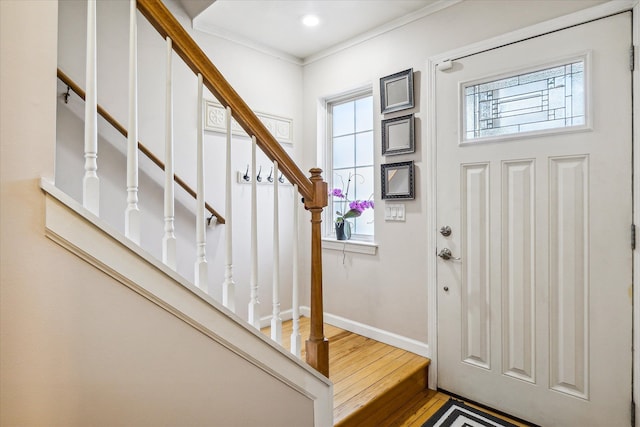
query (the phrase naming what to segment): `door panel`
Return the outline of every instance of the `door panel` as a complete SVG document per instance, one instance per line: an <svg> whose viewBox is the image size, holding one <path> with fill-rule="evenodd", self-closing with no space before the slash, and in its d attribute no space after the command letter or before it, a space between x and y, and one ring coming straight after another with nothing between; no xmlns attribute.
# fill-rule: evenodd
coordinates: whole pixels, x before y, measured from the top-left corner
<svg viewBox="0 0 640 427"><path fill-rule="evenodd" d="M438 249L450 248L453 258L438 260L438 387L545 426L628 426L631 391L631 299L629 295L632 255L628 239L631 221L631 73L628 69L628 49L631 43L631 13L624 13L453 61L454 68L436 74L437 136L437 226L452 226L451 236L439 236ZM586 96L586 126L579 131L530 134L494 141L462 142L462 83L526 72L584 56L585 94L575 85L562 86L562 79L551 76L544 86L552 88L539 97L543 104L558 103L561 96ZM477 115L496 114L515 106L527 114L537 108L537 95L486 103L487 108ZM572 114L570 109L553 114Z"/></svg>
<svg viewBox="0 0 640 427"><path fill-rule="evenodd" d="M535 323L535 205L535 160L518 160L502 162L502 182L504 186L501 204L503 222L502 227L502 319L501 326L503 333L502 338L503 342L502 357L503 374L526 381L535 382L535 332L533 327Z"/></svg>

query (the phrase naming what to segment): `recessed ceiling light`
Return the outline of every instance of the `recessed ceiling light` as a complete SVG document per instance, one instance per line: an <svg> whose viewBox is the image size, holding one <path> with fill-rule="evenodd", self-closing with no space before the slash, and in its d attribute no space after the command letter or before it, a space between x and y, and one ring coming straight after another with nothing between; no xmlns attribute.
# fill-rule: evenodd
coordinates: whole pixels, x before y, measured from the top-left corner
<svg viewBox="0 0 640 427"><path fill-rule="evenodd" d="M305 26L312 27L316 26L318 25L320 21L318 17L314 15L307 15L302 18L302 22Z"/></svg>

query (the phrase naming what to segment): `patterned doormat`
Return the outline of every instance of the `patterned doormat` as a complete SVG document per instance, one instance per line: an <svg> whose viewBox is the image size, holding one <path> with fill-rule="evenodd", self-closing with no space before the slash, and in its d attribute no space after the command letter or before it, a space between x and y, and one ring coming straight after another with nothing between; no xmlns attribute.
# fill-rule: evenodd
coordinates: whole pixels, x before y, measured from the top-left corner
<svg viewBox="0 0 640 427"><path fill-rule="evenodd" d="M422 427L483 427L487 426L512 427L517 427L513 424L508 422L474 408L454 399L450 399L432 416L427 421Z"/></svg>

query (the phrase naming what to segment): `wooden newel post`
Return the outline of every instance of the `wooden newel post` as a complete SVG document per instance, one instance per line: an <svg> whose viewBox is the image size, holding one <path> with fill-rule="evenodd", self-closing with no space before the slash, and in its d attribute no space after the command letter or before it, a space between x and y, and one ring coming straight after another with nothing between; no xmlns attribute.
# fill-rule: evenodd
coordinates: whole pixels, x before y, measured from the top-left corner
<svg viewBox="0 0 640 427"><path fill-rule="evenodd" d="M323 324L322 265L321 228L321 216L323 208L328 205L328 187L321 177L322 169L314 168L310 170L313 187L313 200L305 200L305 208L311 212L312 233L311 238L311 293L310 334L309 338L306 342L306 362L325 376L329 377L329 341L324 337Z"/></svg>

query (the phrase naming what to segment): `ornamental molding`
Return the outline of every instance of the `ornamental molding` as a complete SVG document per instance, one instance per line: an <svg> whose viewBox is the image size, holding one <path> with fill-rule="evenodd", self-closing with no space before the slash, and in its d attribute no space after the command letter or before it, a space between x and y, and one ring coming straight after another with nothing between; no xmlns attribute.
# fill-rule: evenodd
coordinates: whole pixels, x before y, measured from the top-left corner
<svg viewBox="0 0 640 427"><path fill-rule="evenodd" d="M258 112L253 112L265 126L278 142L285 144L293 144L293 120L289 118ZM227 133L225 115L226 117L226 110L220 103L209 100L205 100L205 118L204 129L208 131L223 133ZM233 118L231 124L231 134L248 137L247 133L240 126Z"/></svg>

